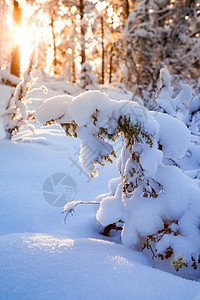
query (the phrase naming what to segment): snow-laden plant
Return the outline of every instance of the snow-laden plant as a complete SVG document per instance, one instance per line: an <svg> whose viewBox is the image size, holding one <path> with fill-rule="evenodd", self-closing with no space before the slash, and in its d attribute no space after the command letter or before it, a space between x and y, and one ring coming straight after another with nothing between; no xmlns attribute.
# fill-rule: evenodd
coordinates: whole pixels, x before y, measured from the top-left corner
<svg viewBox="0 0 200 300"><path fill-rule="evenodd" d="M32 73L33 69L36 64L35 55L35 51L33 51L29 61L29 63L27 67L22 76L22 80L17 86L14 93L14 96L10 98L7 104L5 111L2 113L0 117L2 121L3 126L7 139L11 139L13 135L15 135L23 126L27 124L28 114L27 107L25 102L25 98L35 80L32 75Z"/></svg>
<svg viewBox="0 0 200 300"><path fill-rule="evenodd" d="M33 76L34 69L37 64L37 50L35 46L30 56L29 63L27 67L24 71L22 75L22 79L16 87L14 94L9 99L4 112L0 114L1 123L2 121L4 131L7 138L10 139L25 125L30 129L33 130L32 126L27 124L29 117L29 113L27 107L25 99L36 80ZM32 118L31 114L30 118Z"/></svg>
<svg viewBox="0 0 200 300"><path fill-rule="evenodd" d="M182 120L190 130L193 135L200 135L200 99L199 86L195 96L193 96L193 91L191 86L187 84L181 84L181 91L174 98L174 89L171 84L172 80L171 76L167 68L165 67L160 70L160 76L156 96L155 98L157 106L156 110L161 111L175 117L181 118Z"/></svg>
<svg viewBox="0 0 200 300"><path fill-rule="evenodd" d="M196 268L199 262L200 248L200 190L195 180L188 177L177 166L168 166L163 163L163 158L180 159L186 154L190 140L190 133L184 123L166 114L158 112L150 112L142 106L137 103L124 100L120 101L111 100L106 94L98 91L85 92L74 98L67 96L55 97L45 101L35 112L35 118L44 125L55 121L65 130L66 135L80 138L82 142L80 153L80 160L83 170L97 177L97 164L103 165L107 162L111 162L116 153L112 142L122 135L123 147L117 165L120 177L112 179L109 183L109 193L100 197L100 205L96 215L97 221L104 226L113 225L123 224L121 236L122 243L127 246L141 249L146 248L151 250L154 256L164 259L171 258L176 270L186 265ZM77 200L75 203L67 204L64 210L67 213L74 210L78 204Z"/></svg>
<svg viewBox="0 0 200 300"><path fill-rule="evenodd" d="M188 83L195 83L199 76L199 54L200 42L199 35L196 35L197 29L197 25L199 18L199 12L197 4L197 0L192 1L162 0L142 0L136 1L136 6L129 16L125 28L124 33L127 43L127 53L126 57L127 63L127 72L131 74L130 78L135 94L141 97L144 101L145 106L150 107L152 99L154 96L159 75L160 68L166 65L169 69L175 82L182 80Z"/></svg>
<svg viewBox="0 0 200 300"><path fill-rule="evenodd" d="M93 73L92 68L89 63L83 63L82 66L81 72L79 76L79 85L82 89L87 90L94 90L99 88L97 81L99 81L98 80L95 74Z"/></svg>
<svg viewBox="0 0 200 300"><path fill-rule="evenodd" d="M187 112L183 120L190 130L192 134L200 136L200 82L198 86L198 91L197 93L192 99L189 104Z"/></svg>
<svg viewBox="0 0 200 300"><path fill-rule="evenodd" d="M158 107L159 108L164 112L170 115L175 117L177 114L177 112L185 113L192 98L192 88L190 85L186 84L181 84L181 90L176 97L171 97L174 93L174 89L171 84L172 80L171 76L167 68L163 67L160 71L160 75L159 80L157 91L155 99Z"/></svg>

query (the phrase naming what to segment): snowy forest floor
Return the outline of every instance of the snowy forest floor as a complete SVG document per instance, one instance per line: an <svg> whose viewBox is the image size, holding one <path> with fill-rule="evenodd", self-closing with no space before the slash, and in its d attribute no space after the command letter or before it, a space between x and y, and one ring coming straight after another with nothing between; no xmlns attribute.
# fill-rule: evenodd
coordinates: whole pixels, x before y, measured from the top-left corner
<svg viewBox="0 0 200 300"><path fill-rule="evenodd" d="M62 299L72 300L107 299L168 299L192 299L196 300L200 299L200 282L189 280L154 268L154 262L148 258L143 253L124 247L120 241L120 233L107 237L101 235L102 228L97 222L95 216L97 207L91 205L78 207L73 217L69 216L64 224L64 217L61 213L66 198L70 200L92 201L99 195L107 192L107 184L110 179L118 176L115 164L108 164L103 168L99 168L99 176L91 180L81 169L78 159L80 145L80 141L66 136L63 130L57 125L43 127L39 124L35 124L35 135L29 129L25 128L18 133L12 141L1 140L0 145L0 243L0 299L11 300L43 299L47 300ZM42 91L36 91L30 94L29 109L34 109L46 98L67 93L76 94L80 92L70 84L52 82L54 83L44 83L48 88L48 93L44 95ZM59 203L50 198L56 195L62 195L61 187L52 180L60 177L70 179L74 182L65 193L65 198L61 198ZM102 89L115 99L131 99L131 94L115 88L106 87ZM0 98L9 98L13 88L0 85ZM116 147L120 149L120 142ZM49 196L44 192L49 192Z"/></svg>

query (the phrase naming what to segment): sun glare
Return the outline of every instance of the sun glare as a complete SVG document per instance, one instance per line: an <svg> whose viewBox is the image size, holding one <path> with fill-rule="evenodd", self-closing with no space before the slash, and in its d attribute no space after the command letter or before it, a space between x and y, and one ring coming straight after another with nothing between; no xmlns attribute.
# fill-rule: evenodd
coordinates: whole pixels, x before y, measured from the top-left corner
<svg viewBox="0 0 200 300"><path fill-rule="evenodd" d="M36 17L33 18L35 8L26 2L27 1L20 0L23 1L22 9L22 13L21 28L13 28L13 32L11 42L13 46L20 45L20 63L21 71L22 73L28 64L30 56L34 45L38 45L38 66L42 67L47 73L53 72L52 66L55 54L54 49L55 46L58 47L62 40L58 33L62 31L65 26L71 28L71 21L64 18L54 20L54 36L55 34L57 39L53 40L53 33L51 25L51 17L48 12L42 9L38 9ZM108 14L112 22L114 21L113 28L119 22L118 17L114 15L112 7L108 7L108 2L104 0L104 1L96 3L96 6L99 12L103 12L104 9L108 8ZM81 62L81 56L76 56L75 61L76 65L79 65ZM71 6L71 11L75 13L77 9L75 6ZM76 26L75 30L80 34L80 27ZM80 19L80 13L75 15L76 20ZM68 48L68 55L72 54L72 50ZM40 0L40 4L46 1L44 0ZM77 40L75 37L74 41L76 44ZM65 37L70 40L70 36ZM62 7L63 12L66 11ZM70 30L68 34L70 35Z"/></svg>
<svg viewBox="0 0 200 300"><path fill-rule="evenodd" d="M22 14L21 27L13 27L13 37L12 42L13 46L19 45L20 47L20 65L22 73L23 71L26 67L29 61L29 58L35 42L35 36L36 24L32 23L28 25L28 21L32 14L32 9L30 5L24 3L23 6Z"/></svg>
<svg viewBox="0 0 200 300"><path fill-rule="evenodd" d="M12 43L14 46L19 45L20 47L20 65L22 73L28 65L31 53L35 44L39 44L42 42L47 42L47 44L51 44L52 34L50 27L46 26L39 26L43 23L49 24L49 16L47 13L43 13L40 10L38 14L39 18L39 24L36 25L36 22L34 21L31 23L30 21L33 14L34 10L32 6L24 2L22 9L22 20L20 28L13 28L13 38ZM52 54L50 49L46 56L47 64L52 62ZM57 22L56 26L59 30L63 27L61 23Z"/></svg>
<svg viewBox="0 0 200 300"><path fill-rule="evenodd" d="M30 55L33 47L34 41L34 29L32 25L32 28L28 28L22 25L22 27L17 29L15 35L15 43L20 45L20 54L21 70L23 71L24 69L27 65L28 64Z"/></svg>

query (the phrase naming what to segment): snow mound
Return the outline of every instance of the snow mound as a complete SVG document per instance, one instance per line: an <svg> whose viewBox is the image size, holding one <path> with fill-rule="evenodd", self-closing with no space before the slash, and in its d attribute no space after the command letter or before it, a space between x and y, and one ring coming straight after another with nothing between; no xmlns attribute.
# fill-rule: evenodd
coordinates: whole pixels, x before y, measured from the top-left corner
<svg viewBox="0 0 200 300"><path fill-rule="evenodd" d="M35 112L35 116L38 121L43 124L53 119L55 119L59 118L61 122L69 122L73 121L69 114L68 109L68 105L72 100L72 96L67 95L63 95L61 96L56 96L48 99L37 108Z"/></svg>
<svg viewBox="0 0 200 300"><path fill-rule="evenodd" d="M191 137L189 129L184 125L184 123L179 120L172 117L166 114L160 113L154 113L154 117L159 124L159 126L160 126L158 139L163 151L164 156L167 157L175 158L179 159L183 157L188 149Z"/></svg>
<svg viewBox="0 0 200 300"><path fill-rule="evenodd" d="M89 119L92 114L96 113L96 110L99 111L102 122L106 122L103 120L107 120L108 117L111 116L112 111L109 97L105 94L99 91L87 91L89 92L85 92L74 98L72 103L70 107L71 116L76 122L79 126L83 126L88 123Z"/></svg>
<svg viewBox="0 0 200 300"><path fill-rule="evenodd" d="M179 299L183 300L196 299L200 294L200 287L199 283L183 279L159 270L152 269L148 264L147 260L141 253L135 252L120 245L105 241L94 239L64 239L49 235L39 234L13 234L0 237L0 254L1 258L0 265L1 274L0 289L0 296L1 300L10 299L34 299L59 300L63 299L67 300L80 299L110 299Z"/></svg>

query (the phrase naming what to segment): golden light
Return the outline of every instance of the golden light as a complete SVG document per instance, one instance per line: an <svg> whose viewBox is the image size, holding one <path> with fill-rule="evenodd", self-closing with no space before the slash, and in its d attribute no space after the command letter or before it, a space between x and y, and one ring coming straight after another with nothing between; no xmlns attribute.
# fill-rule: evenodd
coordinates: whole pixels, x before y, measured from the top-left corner
<svg viewBox="0 0 200 300"><path fill-rule="evenodd" d="M76 11L78 9L74 6L72 6L71 8L71 12L73 15Z"/></svg>
<svg viewBox="0 0 200 300"><path fill-rule="evenodd" d="M100 12L105 9L106 9L106 8L108 4L108 3L109 2L105 1L100 2L100 1L96 3L96 7L99 12Z"/></svg>
<svg viewBox="0 0 200 300"><path fill-rule="evenodd" d="M46 71L50 73L50 66L52 62L53 58L52 47L52 33L51 28L47 25L49 25L49 13L44 13L41 9L38 13L37 16L39 20L37 25L35 19L31 22L34 11L33 7L25 2L23 2L22 9L22 20L20 28L14 28L14 34L12 44L20 46L20 61L21 73L28 66L30 56L33 50L33 47L35 44L46 43L46 45L49 45L47 51L45 60L46 66ZM59 31L63 28L63 24L59 21L55 23L55 29ZM45 24L42 27L41 24Z"/></svg>
<svg viewBox="0 0 200 300"><path fill-rule="evenodd" d="M31 6L23 2L22 11L21 26L19 27L13 24L12 23L13 31L11 42L12 46L15 47L18 45L20 46L20 65L22 73L23 71L26 67L29 61L29 58L32 51L35 40L35 34L36 24L34 23L27 25L27 19L28 21L32 14L32 10Z"/></svg>
<svg viewBox="0 0 200 300"><path fill-rule="evenodd" d="M110 5L107 10L107 13L109 17L112 17L114 12L113 9L112 5L111 7Z"/></svg>
<svg viewBox="0 0 200 300"><path fill-rule="evenodd" d="M34 40L35 35L34 32L35 30L33 25L31 28L27 28L22 24L21 28L17 28L17 29L14 36L14 43L20 45L20 61L21 69L22 73L23 71L26 67L29 61L29 58L33 48L35 38Z"/></svg>
<svg viewBox="0 0 200 300"><path fill-rule="evenodd" d="M81 57L79 56L75 58L75 62L77 63L81 63Z"/></svg>
<svg viewBox="0 0 200 300"><path fill-rule="evenodd" d="M71 55L73 51L72 50L71 48L68 48L67 53Z"/></svg>

